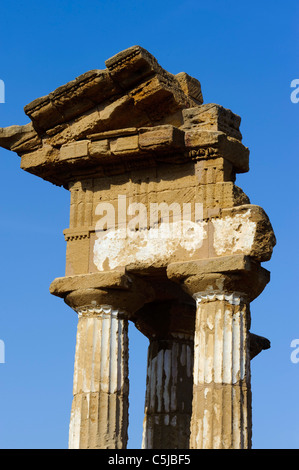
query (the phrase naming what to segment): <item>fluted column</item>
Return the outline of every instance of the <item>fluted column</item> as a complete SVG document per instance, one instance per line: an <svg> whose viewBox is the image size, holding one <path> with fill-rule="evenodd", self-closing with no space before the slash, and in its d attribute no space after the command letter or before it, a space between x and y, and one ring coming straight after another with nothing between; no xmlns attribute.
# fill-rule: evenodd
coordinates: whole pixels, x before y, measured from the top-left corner
<svg viewBox="0 0 299 470"><path fill-rule="evenodd" d="M181 285L186 292L196 300L196 312L194 344L193 396L190 441L190 449L247 449L251 447L251 388L250 359L264 347L250 336L250 302L258 296L269 281L269 272L260 266L258 262L244 255L231 255L231 256L181 263L174 263L168 267L168 277Z"/></svg>
<svg viewBox="0 0 299 470"><path fill-rule="evenodd" d="M143 432L142 449L187 449L189 445L192 396L193 352L193 336L181 334L166 340L151 340L148 351L147 380L145 403L145 414L143 426Z"/></svg>
<svg viewBox="0 0 299 470"><path fill-rule="evenodd" d="M128 321L118 309L108 305L102 305L95 308L90 307L77 310L79 318L78 324L74 372L73 397L69 433L69 448L85 448L118 449L125 448L127 442L129 381L128 380Z"/></svg>
<svg viewBox="0 0 299 470"><path fill-rule="evenodd" d="M150 285L142 280L132 275L128 277L122 270L58 278L53 281L50 287L51 293L60 297L78 314L78 322L74 372L73 395L69 433L69 447L73 449L125 449L127 444L129 382L128 377L128 322L131 316L147 302L151 300L154 294Z"/></svg>
<svg viewBox="0 0 299 470"><path fill-rule="evenodd" d="M195 311L195 302L182 292L176 292L178 298L150 303L145 306L136 314L135 323L138 329L149 338L150 342L148 350L145 407L145 413L143 425L142 448L147 449L189 449L190 425L192 406L193 362Z"/></svg>
<svg viewBox="0 0 299 470"><path fill-rule="evenodd" d="M213 449L245 449L251 447L251 396L250 373L249 332L250 313L248 304L240 293L225 293L219 294L210 293L209 295L193 294L197 301L194 354L194 369L193 408L191 425L190 448Z"/></svg>

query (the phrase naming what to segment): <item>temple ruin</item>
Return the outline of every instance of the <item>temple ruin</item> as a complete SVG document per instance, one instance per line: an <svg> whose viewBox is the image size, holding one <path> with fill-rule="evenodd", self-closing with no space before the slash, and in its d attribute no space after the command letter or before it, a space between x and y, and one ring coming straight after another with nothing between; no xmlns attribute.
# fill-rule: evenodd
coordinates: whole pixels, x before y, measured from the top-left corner
<svg viewBox="0 0 299 470"><path fill-rule="evenodd" d="M129 407L128 342L128 321L132 322L149 340L142 445L142 449L242 449L251 447L252 426L250 360L269 345L269 341L250 332L250 303L263 291L271 275L260 263L270 260L276 240L267 215L261 207L251 204L247 195L235 184L236 174L249 171L249 149L242 144L239 116L217 104L203 104L200 81L184 73L174 75L164 70L150 53L137 45L119 53L106 61L104 70L92 70L27 105L24 110L31 122L25 125L0 128L0 146L18 153L22 169L70 191L70 222L64 234L67 243L65 276L53 280L49 292L63 299L78 315L78 324L74 371L73 397L69 433L69 448L126 449Z"/></svg>

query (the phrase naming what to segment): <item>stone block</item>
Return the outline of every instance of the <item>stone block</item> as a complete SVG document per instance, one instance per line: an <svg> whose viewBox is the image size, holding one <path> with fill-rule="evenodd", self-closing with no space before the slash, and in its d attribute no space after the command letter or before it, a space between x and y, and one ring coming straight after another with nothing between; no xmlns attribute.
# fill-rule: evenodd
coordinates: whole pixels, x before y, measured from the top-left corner
<svg viewBox="0 0 299 470"><path fill-rule="evenodd" d="M116 155L119 154L125 153L138 152L139 150L138 139L138 135L132 135L130 136L124 136L114 139L110 140L110 145L111 153Z"/></svg>
<svg viewBox="0 0 299 470"><path fill-rule="evenodd" d="M216 157L222 157L232 163L236 172L241 173L249 171L249 149L243 145L240 141L232 137L227 136L225 133L218 131L210 131L193 128L185 132L185 144L191 158L206 159ZM199 149L197 151L191 149Z"/></svg>
<svg viewBox="0 0 299 470"><path fill-rule="evenodd" d="M90 142L88 146L88 152L91 157L97 157L95 158L106 157L110 155L109 139L101 139L103 140L94 141Z"/></svg>
<svg viewBox="0 0 299 470"><path fill-rule="evenodd" d="M109 98L120 91L112 80L107 70L93 70L85 73L73 80L59 87L48 95L37 99L25 106L24 111L34 123L37 129L45 131L51 129L60 124L81 115L99 103Z"/></svg>
<svg viewBox="0 0 299 470"><path fill-rule="evenodd" d="M164 125L162 126L156 126L152 128L139 128L139 144L142 149L151 149L167 147L174 148L184 148L184 133L178 129L173 126L169 125Z"/></svg>
<svg viewBox="0 0 299 470"><path fill-rule="evenodd" d="M248 256L242 255L232 255L228 256L185 262L177 262L169 264L167 268L167 274L169 279L182 280L190 276L196 276L208 273L236 272L237 271L249 270L252 265L252 262Z"/></svg>
<svg viewBox="0 0 299 470"><path fill-rule="evenodd" d="M199 184L213 184L221 182L230 181L234 181L235 177L232 163L227 160L223 158L211 158L197 161L195 165L195 169Z"/></svg>
<svg viewBox="0 0 299 470"><path fill-rule="evenodd" d="M180 86L186 95L190 97L196 102L199 104L203 104L203 99L200 82L196 79L184 72L183 72L176 74L175 77L179 83Z"/></svg>
<svg viewBox="0 0 299 470"><path fill-rule="evenodd" d="M226 140L226 136L223 132L211 130L204 130L195 128L185 132L185 143L187 148L199 147L208 146L218 146L221 142Z"/></svg>
<svg viewBox="0 0 299 470"><path fill-rule="evenodd" d="M233 305L235 301L240 302L241 297L245 301L253 301L264 289L270 279L270 273L257 262L248 256L240 255L233 255L207 259L200 259L192 261L179 263L180 262L170 263L167 268L167 275L170 280L184 286L184 289L195 298L199 296L205 296L207 300L222 300L226 297L229 302ZM219 292L220 297L217 297Z"/></svg>
<svg viewBox="0 0 299 470"><path fill-rule="evenodd" d="M18 152L27 152L31 150L31 148L37 146L41 144L41 140L36 132L33 127L32 122L22 126L13 125L6 128L0 128L0 146L6 149L11 150Z"/></svg>
<svg viewBox="0 0 299 470"><path fill-rule="evenodd" d="M106 66L114 80L124 88L131 88L135 83L141 79L144 79L148 76L160 71L161 69L156 59L146 50L139 46L133 46L123 51L122 51L105 61Z"/></svg>
<svg viewBox="0 0 299 470"><path fill-rule="evenodd" d="M224 255L229 251L237 252L241 250L246 254L251 256L260 262L266 261L270 260L276 240L272 226L268 217L264 210L259 206L251 204L245 204L245 205L228 208L221 210L221 218L212 220L214 227L214 244L215 250L218 255Z"/></svg>
<svg viewBox="0 0 299 470"><path fill-rule="evenodd" d="M216 104L207 104L196 107L183 110L184 127L188 128L196 127L202 130L217 131L223 132L229 136L233 137L239 140L242 140L242 136L239 130L239 127L241 122L241 118L230 110Z"/></svg>
<svg viewBox="0 0 299 470"><path fill-rule="evenodd" d="M62 145L60 151L60 160L64 160L75 159L88 156L88 147L89 141L87 140L83 140L81 141L75 142L68 144Z"/></svg>
<svg viewBox="0 0 299 470"><path fill-rule="evenodd" d="M57 296L62 297L66 296L70 292L87 289L98 289L112 288L119 289L128 289L130 285L129 281L123 270L110 272L94 273L57 278L50 284L50 293Z"/></svg>
<svg viewBox="0 0 299 470"><path fill-rule="evenodd" d="M21 168L26 171L33 172L40 167L42 167L52 160L55 155L59 154L57 150L48 145L44 145L43 147L33 152L29 153L23 154L21 158Z"/></svg>

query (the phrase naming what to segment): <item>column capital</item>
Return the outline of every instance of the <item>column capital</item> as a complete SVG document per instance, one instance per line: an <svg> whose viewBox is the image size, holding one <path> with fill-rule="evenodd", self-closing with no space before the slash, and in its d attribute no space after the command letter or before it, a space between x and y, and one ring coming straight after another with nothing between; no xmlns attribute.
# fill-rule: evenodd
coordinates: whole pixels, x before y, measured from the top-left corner
<svg viewBox="0 0 299 470"><path fill-rule="evenodd" d="M50 287L50 291L52 294L63 298L66 303L80 315L93 315L97 316L106 314L125 315L127 318L146 303L154 299L154 292L151 286L145 281L133 275L127 275L122 271L107 271L109 272L96 273L58 278L53 281Z"/></svg>
<svg viewBox="0 0 299 470"><path fill-rule="evenodd" d="M233 303L243 301L250 302L256 298L263 290L270 279L270 273L251 257L242 255L233 255L216 258L212 258L179 263L168 264L167 273L169 279L176 282L198 302L216 300L227 300Z"/></svg>

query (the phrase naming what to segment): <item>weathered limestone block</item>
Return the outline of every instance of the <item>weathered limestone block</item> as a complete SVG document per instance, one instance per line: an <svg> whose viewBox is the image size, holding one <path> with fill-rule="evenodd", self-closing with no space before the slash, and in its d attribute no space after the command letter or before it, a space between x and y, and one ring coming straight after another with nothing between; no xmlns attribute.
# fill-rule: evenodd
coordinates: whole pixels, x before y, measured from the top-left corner
<svg viewBox="0 0 299 470"><path fill-rule="evenodd" d="M162 221L158 230L154 225L132 233L118 229L111 231L96 239L94 246L94 263L100 271L105 269L105 261L108 257L109 269L130 264L135 261L142 263L144 267L154 265L166 267L169 263L208 257L222 256L240 253L251 256L260 261L264 261L270 259L275 242L275 238L269 220L261 208L251 205L220 211L219 217L212 217L207 221L202 218L194 222L183 218L170 223Z"/></svg>
<svg viewBox="0 0 299 470"><path fill-rule="evenodd" d="M42 146L44 147L38 149L34 152L26 153L22 156L21 163L21 168L29 172L33 172L37 170L35 169L41 170L48 164L53 164L55 159L58 155L58 151L51 146L46 144Z"/></svg>
<svg viewBox="0 0 299 470"><path fill-rule="evenodd" d="M204 155L211 157L221 157L231 162L238 173L243 173L249 171L249 150L238 140L228 136L222 132L214 131L199 130L187 130L185 133L185 141L186 147L189 151L192 157L200 157L204 148Z"/></svg>
<svg viewBox="0 0 299 470"><path fill-rule="evenodd" d="M50 290L51 293L57 296L65 297L68 293L83 289L95 289L100 286L103 289L111 288L118 289L130 289L131 285L130 278L125 273L120 271L110 271L112 272L98 273L87 275L76 275L57 278L51 283Z"/></svg>
<svg viewBox="0 0 299 470"><path fill-rule="evenodd" d="M153 151L154 150L163 151L164 147L172 151L178 148L182 149L184 146L184 133L175 127L170 125L165 125L161 126L139 128L139 144L141 149Z"/></svg>
<svg viewBox="0 0 299 470"><path fill-rule="evenodd" d="M250 203L249 199L241 189L228 180L224 182L218 182L214 184L200 184L196 190L197 200L203 203L203 216L204 220L208 220L213 217L219 217L220 213L220 208L231 208L235 206L239 206ZM200 179L205 179L207 175L207 171L201 174Z"/></svg>
<svg viewBox="0 0 299 470"><path fill-rule="evenodd" d="M19 150L24 152L29 151L36 148L40 146L41 140L34 129L32 123L21 126L12 126L5 128L0 128L0 142L2 147L10 150L18 152Z"/></svg>
<svg viewBox="0 0 299 470"><path fill-rule="evenodd" d="M47 96L36 99L25 107L25 112L31 119L36 129L41 130L45 130L52 129L64 123L66 120L73 119L79 115L81 115L96 104L98 104L111 97L120 93L120 90L111 79L109 73L105 70L94 70L85 73L74 80L60 87Z"/></svg>
<svg viewBox="0 0 299 470"><path fill-rule="evenodd" d="M163 73L163 70L153 55L146 50L138 46L134 46L118 53L105 61L105 64L113 80L123 87L126 88L131 88L142 79L145 79L158 73Z"/></svg>
<svg viewBox="0 0 299 470"><path fill-rule="evenodd" d="M249 171L249 150L241 143L242 137L239 129L241 118L231 111L215 104L207 104L183 110L184 125L180 127L185 131L185 140L186 148L190 148L189 153L193 158L211 158L220 157L226 160L232 164L235 172L240 173Z"/></svg>
<svg viewBox="0 0 299 470"><path fill-rule="evenodd" d="M180 284L188 291L189 287L196 289L196 292L208 293L213 292L245 292L249 302L253 301L264 289L270 279L270 273L264 268L260 266L260 263L254 260L250 256L238 255L231 255L222 257L188 262L170 264L167 269L167 274L169 279Z"/></svg>
<svg viewBox="0 0 299 470"><path fill-rule="evenodd" d="M61 160L75 159L84 157L88 156L88 147L89 141L87 140L83 140L69 144L65 144L61 146L59 158Z"/></svg>
<svg viewBox="0 0 299 470"><path fill-rule="evenodd" d="M89 143L88 153L89 153L91 157L100 158L98 159L104 158L111 155L110 151L109 140L104 138L100 140L96 140Z"/></svg>
<svg viewBox="0 0 299 470"><path fill-rule="evenodd" d="M74 120L69 122L66 126L60 127L54 135L46 138L47 142L52 145L58 147L73 140L86 139L87 135L107 131L111 129L121 129L127 127L133 127L138 121L145 125L149 124L149 119L142 113L135 109L131 98L126 95L111 102L109 101L102 105L91 109L86 113Z"/></svg>
<svg viewBox="0 0 299 470"><path fill-rule="evenodd" d="M214 248L217 255L223 255L237 253L239 252L251 256L259 261L268 261L271 257L276 241L272 227L268 217L263 209L258 206L249 204L236 207L221 209L219 218L211 220L214 228Z"/></svg>
<svg viewBox="0 0 299 470"><path fill-rule="evenodd" d="M242 135L239 129L241 122L241 118L230 110L213 103L207 104L183 110L184 123L184 127L193 129L213 131L217 131L222 132L231 137L241 141L242 139Z"/></svg>
<svg viewBox="0 0 299 470"><path fill-rule="evenodd" d="M128 154L134 153L139 151L139 148L138 135L134 135L130 136L123 136L119 138L116 138L110 141L110 145L111 153L115 155L124 154Z"/></svg>
<svg viewBox="0 0 299 470"><path fill-rule="evenodd" d="M79 230L85 227L87 231L89 227L93 225L94 210L93 207L93 184L92 180L85 180L83 181L75 181L71 182L68 188L71 194L70 207L70 230L76 229Z"/></svg>
<svg viewBox="0 0 299 470"><path fill-rule="evenodd" d="M235 175L233 166L231 162L220 157L211 158L204 160L198 160L195 165L195 170L198 177L198 181L199 185L210 185L218 183L233 181L235 180Z"/></svg>
<svg viewBox="0 0 299 470"><path fill-rule="evenodd" d="M189 103L200 104L202 103L201 85L198 81L184 73L178 74L175 76L163 69L158 63L154 56L144 49L138 46L133 46L117 54L106 61L105 64L113 80L124 89L131 89L141 80L147 84L153 76L161 81L166 88L169 87L176 89L176 95L178 95L183 99L189 98Z"/></svg>
<svg viewBox="0 0 299 470"><path fill-rule="evenodd" d="M203 103L203 99L200 82L196 79L195 78L190 76L184 72L181 72L177 74L176 73L175 77L179 83L182 89L187 96L191 97L194 102L199 105Z"/></svg>
<svg viewBox="0 0 299 470"><path fill-rule="evenodd" d="M89 267L90 261L89 257L90 237L89 231L87 230L83 232L82 229L75 231L70 229L64 231L65 239L67 241L66 258L66 262L65 275L68 276L80 275L80 274L89 272Z"/></svg>

